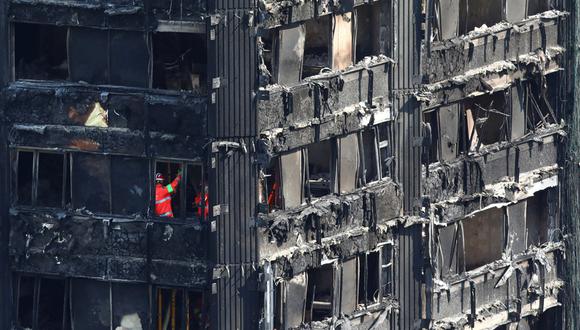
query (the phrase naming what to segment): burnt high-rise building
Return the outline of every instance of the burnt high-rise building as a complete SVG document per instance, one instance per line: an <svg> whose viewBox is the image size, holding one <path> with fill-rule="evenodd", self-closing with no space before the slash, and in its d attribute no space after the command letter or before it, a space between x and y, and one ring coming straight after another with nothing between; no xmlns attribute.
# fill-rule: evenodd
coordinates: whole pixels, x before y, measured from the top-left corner
<svg viewBox="0 0 580 330"><path fill-rule="evenodd" d="M573 329L579 326L576 312L580 305L579 119L578 56L578 4L570 0L259 0L0 0L0 329L65 330L325 329Z"/></svg>

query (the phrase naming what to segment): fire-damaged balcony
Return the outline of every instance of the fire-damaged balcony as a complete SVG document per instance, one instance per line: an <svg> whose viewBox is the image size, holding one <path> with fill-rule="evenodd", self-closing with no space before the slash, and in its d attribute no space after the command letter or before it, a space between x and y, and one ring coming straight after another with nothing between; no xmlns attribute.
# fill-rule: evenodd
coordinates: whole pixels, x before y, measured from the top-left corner
<svg viewBox="0 0 580 330"><path fill-rule="evenodd" d="M331 137L359 130L367 126L393 119L389 105L389 74L393 61L386 56L388 44L386 29L388 23L386 1L361 5L339 13L312 18L295 24L272 28L260 28L260 78L261 86L258 92L258 131L267 138L289 141L276 150L288 150Z"/></svg>
<svg viewBox="0 0 580 330"><path fill-rule="evenodd" d="M200 0L176 0L172 1L156 0L137 0L133 1L115 0L8 0L9 4L9 16L16 21L78 26L138 30L172 30L176 32L203 32L205 28L204 16L207 11L206 1Z"/></svg>
<svg viewBox="0 0 580 330"><path fill-rule="evenodd" d="M528 17L520 21L493 20L490 24L481 26L485 21L479 22L475 29L465 34L460 36L447 30L452 28L444 25L439 29L435 28L433 42L429 44L429 48L425 47L425 60L423 66L425 83L432 83L449 79L455 76L464 75L468 71L487 66L500 61L507 61L518 62L521 57L529 53L554 53L554 49L560 49L564 43L562 26L569 14L555 10L551 10ZM451 19L447 16L458 13L453 11L444 11L442 8L440 20ZM474 10L479 12L479 7L474 7L470 4ZM453 27L457 28L457 21ZM486 3L483 7L489 7ZM494 3L502 1L491 1Z"/></svg>

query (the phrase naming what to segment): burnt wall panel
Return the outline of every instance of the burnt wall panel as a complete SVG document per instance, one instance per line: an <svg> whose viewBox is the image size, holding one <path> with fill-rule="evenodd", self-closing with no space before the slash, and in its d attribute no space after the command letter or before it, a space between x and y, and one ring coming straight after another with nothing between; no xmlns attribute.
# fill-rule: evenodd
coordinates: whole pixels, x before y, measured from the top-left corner
<svg viewBox="0 0 580 330"><path fill-rule="evenodd" d="M256 48L255 36L250 25L252 14L246 11L236 10L221 16L217 25L211 27L215 32L216 36L214 40L208 42L209 56L209 71L212 81L213 93L215 93L215 110L211 110L212 118L210 134L214 136L225 137L256 136L255 90L257 73Z"/></svg>
<svg viewBox="0 0 580 330"><path fill-rule="evenodd" d="M398 229L398 255L395 256L395 276L394 280L395 288L395 295L400 305L400 309L398 329L419 329L421 316L421 304L422 291L421 293L422 273L421 225L414 225L412 226Z"/></svg>

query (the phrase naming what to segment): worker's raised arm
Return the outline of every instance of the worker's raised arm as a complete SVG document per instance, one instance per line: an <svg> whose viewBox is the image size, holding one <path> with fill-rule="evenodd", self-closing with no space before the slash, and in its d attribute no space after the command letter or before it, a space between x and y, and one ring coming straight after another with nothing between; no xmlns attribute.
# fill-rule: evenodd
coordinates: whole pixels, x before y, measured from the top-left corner
<svg viewBox="0 0 580 330"><path fill-rule="evenodd" d="M179 184L181 179L181 174L182 172L181 167L178 172L178 174L172 182L168 185L166 187L169 193L173 193Z"/></svg>

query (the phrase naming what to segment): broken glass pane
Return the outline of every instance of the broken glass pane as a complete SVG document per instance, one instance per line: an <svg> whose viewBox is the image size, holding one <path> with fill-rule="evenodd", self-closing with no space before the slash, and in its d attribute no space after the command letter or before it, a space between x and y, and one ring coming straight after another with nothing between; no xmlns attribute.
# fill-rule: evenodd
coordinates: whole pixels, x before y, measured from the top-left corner
<svg viewBox="0 0 580 330"><path fill-rule="evenodd" d="M110 213L110 184L111 176L110 159L104 155L79 153L73 155L72 184L73 207L77 209L86 208L88 211Z"/></svg>

